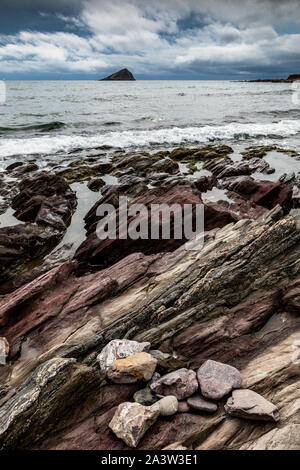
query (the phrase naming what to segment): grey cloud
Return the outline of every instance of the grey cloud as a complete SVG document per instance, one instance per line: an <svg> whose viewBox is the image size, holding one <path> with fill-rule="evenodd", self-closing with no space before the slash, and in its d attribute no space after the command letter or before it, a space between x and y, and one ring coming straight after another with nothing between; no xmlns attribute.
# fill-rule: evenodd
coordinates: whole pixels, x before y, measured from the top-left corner
<svg viewBox="0 0 300 470"><path fill-rule="evenodd" d="M187 75L191 72L200 76L204 74L237 75L247 73L266 73L270 70L284 71L296 64L300 65L300 55L296 46L300 39L299 25L300 19L300 3L295 0L287 0L283 2L278 0L246 0L242 2L235 0L212 0L208 1L190 0L84 0L26 1L26 7L54 14L61 20L60 30L45 33L38 31L21 31L16 34L1 36L0 55L1 69L8 72L25 70L36 71L40 69L74 72L97 73L117 67L121 64L132 68L136 74L155 75L181 74L184 69ZM8 4L16 6L25 3L20 0L11 0ZM292 23L297 34L289 34L289 27ZM278 29L284 31L279 34Z"/></svg>

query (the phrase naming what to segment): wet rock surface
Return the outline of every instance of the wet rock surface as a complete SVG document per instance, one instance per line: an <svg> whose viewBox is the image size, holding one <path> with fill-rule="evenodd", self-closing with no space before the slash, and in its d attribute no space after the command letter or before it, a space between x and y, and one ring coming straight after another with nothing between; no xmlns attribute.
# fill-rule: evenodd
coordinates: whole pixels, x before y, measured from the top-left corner
<svg viewBox="0 0 300 470"><path fill-rule="evenodd" d="M8 227L0 227L0 282L4 282L21 273L34 259L39 259L50 251L63 237L77 204L76 196L64 179L47 173L43 173L34 177L22 179L18 187L18 192L12 201L12 207L15 211L14 218L26 223Z"/></svg>

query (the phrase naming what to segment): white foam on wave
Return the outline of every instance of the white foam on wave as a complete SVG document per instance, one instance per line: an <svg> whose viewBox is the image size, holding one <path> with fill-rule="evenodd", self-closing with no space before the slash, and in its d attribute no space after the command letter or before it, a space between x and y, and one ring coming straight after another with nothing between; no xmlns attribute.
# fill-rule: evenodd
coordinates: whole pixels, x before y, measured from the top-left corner
<svg viewBox="0 0 300 470"><path fill-rule="evenodd" d="M295 135L300 132L300 120L283 120L276 123L232 123L220 126L208 126L179 128L175 127L166 129L118 131L88 136L72 135L42 136L30 138L8 139L1 139L0 144L0 157L7 157L15 155L44 154L50 155L59 152L68 152L76 148L91 148L103 145L107 145L124 148L133 147L140 147L152 145L166 145L170 146L181 145L191 143L203 143L215 140L222 140L243 139L257 137L287 137Z"/></svg>

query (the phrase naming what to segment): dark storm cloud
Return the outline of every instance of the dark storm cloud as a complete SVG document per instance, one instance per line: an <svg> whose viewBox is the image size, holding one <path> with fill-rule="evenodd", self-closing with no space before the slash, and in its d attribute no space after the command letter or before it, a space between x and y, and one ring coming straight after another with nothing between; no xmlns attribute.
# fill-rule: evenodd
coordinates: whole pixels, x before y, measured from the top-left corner
<svg viewBox="0 0 300 470"><path fill-rule="evenodd" d="M288 71L297 72L300 64L300 54L297 47L300 40L300 4L298 0L246 0L242 2L235 0L212 0L208 1L194 0L143 0L1 0L0 31L0 52L1 70L9 74L27 73L33 76L42 73L97 74L107 73L121 66L127 66L140 76L168 78L239 78L270 75L285 76Z"/></svg>

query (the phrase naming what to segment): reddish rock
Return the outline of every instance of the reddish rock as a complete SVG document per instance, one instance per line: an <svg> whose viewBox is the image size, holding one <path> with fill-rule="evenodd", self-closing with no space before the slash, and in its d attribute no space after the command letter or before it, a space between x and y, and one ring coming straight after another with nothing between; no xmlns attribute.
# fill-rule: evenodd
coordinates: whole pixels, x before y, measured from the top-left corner
<svg viewBox="0 0 300 470"><path fill-rule="evenodd" d="M242 379L238 370L232 366L211 360L208 360L198 369L197 376L202 394L207 398L214 400L218 400L228 394L232 389L241 387Z"/></svg>
<svg viewBox="0 0 300 470"><path fill-rule="evenodd" d="M213 413L217 411L218 407L216 403L211 402L205 399L198 394L188 398L187 401L188 405L193 409L200 411L204 411L209 413Z"/></svg>
<svg viewBox="0 0 300 470"><path fill-rule="evenodd" d="M274 208L278 203L287 212L290 210L292 201L292 189L280 183L265 181L257 181L250 177L244 176L240 177L234 178L228 178L220 183L221 187L240 194L242 195L256 204L264 207L268 209Z"/></svg>
<svg viewBox="0 0 300 470"><path fill-rule="evenodd" d="M194 393L198 388L198 384L195 372L184 368L175 371L170 373L162 377L149 386L153 391L159 395L173 395L179 400L186 398L194 394Z"/></svg>
<svg viewBox="0 0 300 470"><path fill-rule="evenodd" d="M101 219L96 214L97 209L101 204L108 203L117 208L118 202L119 192L110 190L89 212L85 219L88 236L78 249L75 255L75 259L80 263L79 272L82 273L92 269L102 269L115 263L128 254L135 252L141 252L147 255L155 253L166 252L172 252L187 241L184 237L180 239L174 238L173 228L174 222L174 218L171 214L170 233L171 237L167 239L140 239L134 240L128 236L128 226L123 227L117 227L118 233L116 239L110 239L100 240L95 232L97 224ZM147 215L142 217L150 227L150 211L149 209L151 204L166 204L170 206L174 204L178 204L178 210L182 215L182 209L185 204L193 204L193 210L192 218L195 222L195 212L196 204L202 204L201 194L194 185L187 183L182 184L174 183L173 188L170 184L166 187L156 188L148 191L146 195L140 196L131 200L129 206L133 204L145 204L148 209ZM227 207L212 203L204 203L204 214L205 230L208 231L218 227L222 227L241 218L238 213L230 212ZM120 232L128 238L126 239L119 239ZM128 225L133 221L135 217L131 217L128 222ZM161 220L159 229L161 231Z"/></svg>
<svg viewBox="0 0 300 470"><path fill-rule="evenodd" d="M191 408L190 407L187 401L179 401L178 404L178 412L181 413L185 413L189 411L190 411Z"/></svg>

